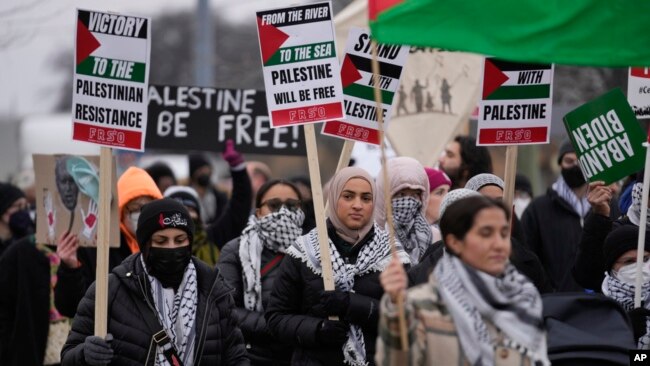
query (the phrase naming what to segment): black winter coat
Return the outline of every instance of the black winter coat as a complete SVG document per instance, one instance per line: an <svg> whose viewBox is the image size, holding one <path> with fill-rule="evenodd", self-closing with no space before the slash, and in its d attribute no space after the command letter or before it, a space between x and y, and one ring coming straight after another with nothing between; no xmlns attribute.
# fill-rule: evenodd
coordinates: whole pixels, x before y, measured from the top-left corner
<svg viewBox="0 0 650 366"><path fill-rule="evenodd" d="M522 215L522 222L526 236L528 246L538 257L546 271L547 277L553 289L560 292L575 291L582 291L583 289L573 278L572 271L582 234L583 219L576 213L572 206L559 196L555 190L549 188L545 195L538 197L531 202Z"/></svg>
<svg viewBox="0 0 650 366"><path fill-rule="evenodd" d="M146 304L145 297L153 304L148 282L140 260L140 254L134 254L113 270L109 276L108 305L108 332L114 336L111 346L114 351L114 357L111 364L118 365L145 365L152 335L157 331L149 327L144 319L150 314L143 314L139 309L156 310ZM233 303L231 293L232 289L226 285L216 272L198 259L192 258L197 270L198 298L196 325L196 340L194 365L214 366L219 365L248 365L242 336L231 314ZM93 283L81 302L70 333L62 352L62 366L85 365L84 356L84 339L94 333L95 286Z"/></svg>
<svg viewBox="0 0 650 366"><path fill-rule="evenodd" d="M601 292L602 282L605 277L605 262L603 254L603 248L606 237L612 230L620 226L627 225L633 225L626 216L620 219L616 220L598 214L592 213L586 219L573 271L573 275L576 281L582 286L597 292Z"/></svg>
<svg viewBox="0 0 650 366"><path fill-rule="evenodd" d="M239 254L240 244L240 238L236 238L228 243L222 250L217 267L225 280L234 290L233 296L235 301L235 307L232 314L237 320L244 337L248 354L252 365L289 365L293 348L289 344L283 343L274 338L269 329L263 312L252 311L245 308L244 303L243 274L242 265ZM279 266L284 254L274 252L265 247L261 254L261 264L260 268L264 274L261 278L262 300L263 309L267 308L273 285L279 274Z"/></svg>
<svg viewBox="0 0 650 366"><path fill-rule="evenodd" d="M269 329L282 341L295 345L291 365L345 365L341 346L328 347L318 343L317 332L322 321L326 319L327 314L316 313L313 308L320 303L320 294L324 289L322 277L315 274L303 261L286 255L280 266L278 277L275 282L266 313ZM342 320L360 326L364 336L367 362L373 366L378 327L379 313L379 302L384 292L379 281L379 271L355 277L354 292L350 294L350 302L346 316ZM356 261L356 256L360 250L374 235L373 230L348 253L347 258ZM329 228L329 236L336 243L342 240ZM346 256L339 250L342 256Z"/></svg>
<svg viewBox="0 0 650 366"><path fill-rule="evenodd" d="M35 246L32 235L13 243L4 253L0 259L0 365L13 366L42 366L47 342L49 325L50 293L50 264L48 258Z"/></svg>
<svg viewBox="0 0 650 366"><path fill-rule="evenodd" d="M216 219L205 228L208 235L208 240L213 243L220 249L231 240L237 238L246 226L251 212L252 192L251 183L246 168L238 171L231 171L233 189L231 199L222 202L218 200L217 204L220 209Z"/></svg>

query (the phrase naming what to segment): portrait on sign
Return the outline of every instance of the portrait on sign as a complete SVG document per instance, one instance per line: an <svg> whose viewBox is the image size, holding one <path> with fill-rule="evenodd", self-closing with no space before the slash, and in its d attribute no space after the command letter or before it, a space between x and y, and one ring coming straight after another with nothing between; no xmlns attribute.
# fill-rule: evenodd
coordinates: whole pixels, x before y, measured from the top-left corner
<svg viewBox="0 0 650 366"><path fill-rule="evenodd" d="M69 231L78 236L80 246L96 246L97 232L99 217L99 156L50 155L33 155L36 185L36 203L37 225L36 242L54 245L64 232ZM118 214L115 166L113 166L113 179L111 183L111 223L109 231L109 241L112 246L119 247Z"/></svg>

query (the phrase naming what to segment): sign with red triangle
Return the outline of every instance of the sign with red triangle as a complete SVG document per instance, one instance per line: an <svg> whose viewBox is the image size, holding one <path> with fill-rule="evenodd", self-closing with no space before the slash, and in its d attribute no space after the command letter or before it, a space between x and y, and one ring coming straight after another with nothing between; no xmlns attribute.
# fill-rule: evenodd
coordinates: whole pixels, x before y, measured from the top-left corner
<svg viewBox="0 0 650 366"><path fill-rule="evenodd" d="M519 145L548 143L550 138L550 132L552 101L552 85L554 66L550 64L532 64L512 62L494 58L485 58L484 61L481 98L478 109L478 120L477 145Z"/></svg>
<svg viewBox="0 0 650 366"><path fill-rule="evenodd" d="M406 46L381 44L377 46L377 51L380 74L375 76L372 69L372 59L371 38L368 30L351 26L347 39L346 52L341 67L341 74L346 112L345 120L335 121L329 121L323 124L322 134L345 139L380 145L377 105L375 98L375 82L378 81L383 107L379 110L382 114L384 124L388 123L392 113L393 100L398 89L403 68L407 60L410 48Z"/></svg>
<svg viewBox="0 0 650 366"><path fill-rule="evenodd" d="M260 11L256 13L256 18L266 93L266 98L272 128L320 122L343 117L343 93L336 50L332 19L331 2L320 2L306 5Z"/></svg>

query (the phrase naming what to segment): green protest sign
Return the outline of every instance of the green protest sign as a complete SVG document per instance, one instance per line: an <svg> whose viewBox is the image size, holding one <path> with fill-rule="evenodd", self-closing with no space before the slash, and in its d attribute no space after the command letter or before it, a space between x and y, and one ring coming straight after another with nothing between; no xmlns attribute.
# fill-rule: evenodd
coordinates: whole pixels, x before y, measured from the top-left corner
<svg viewBox="0 0 650 366"><path fill-rule="evenodd" d="M612 183L644 168L645 158L645 149L642 144L646 141L647 136L640 126L631 107L620 89L616 88L594 100L585 104L569 113L564 117L564 123L579 160L583 172L590 182L601 180L608 184Z"/></svg>

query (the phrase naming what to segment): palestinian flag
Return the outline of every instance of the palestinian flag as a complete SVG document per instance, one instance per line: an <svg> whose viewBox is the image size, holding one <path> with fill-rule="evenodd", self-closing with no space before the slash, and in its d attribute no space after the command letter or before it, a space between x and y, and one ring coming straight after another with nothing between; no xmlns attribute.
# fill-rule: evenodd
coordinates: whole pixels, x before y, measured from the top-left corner
<svg viewBox="0 0 650 366"><path fill-rule="evenodd" d="M487 57L485 61L484 78L482 92L482 100L489 100L535 99L548 98L551 96L551 85L553 77L551 64L527 64L510 62Z"/></svg>
<svg viewBox="0 0 650 366"><path fill-rule="evenodd" d="M644 0L610 1L586 0L563 1L515 0L488 1L478 0L454 1L440 0L369 0L369 17L372 35L381 43L437 47L445 49L474 52L514 61L525 62L569 64L599 66L650 66L650 33L648 29L647 15L650 11L650 1Z"/></svg>

